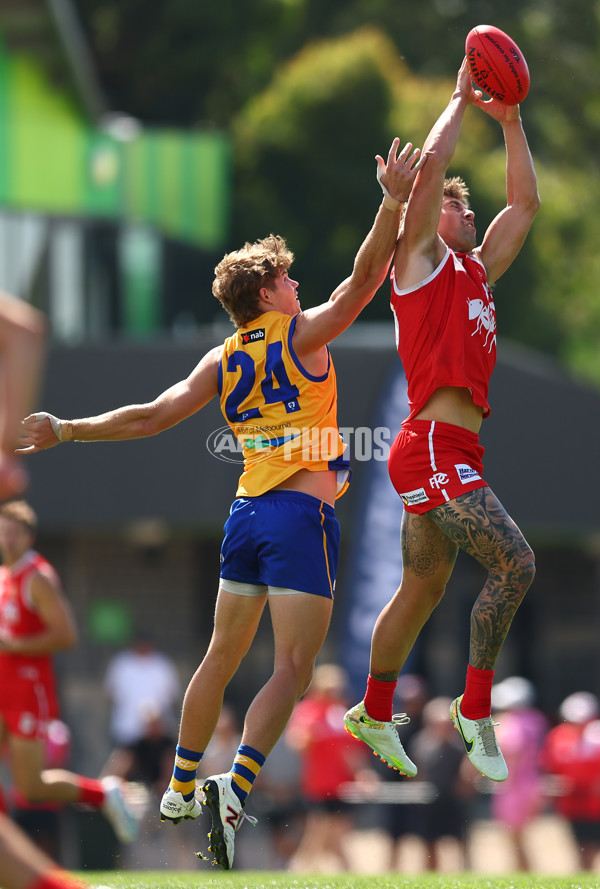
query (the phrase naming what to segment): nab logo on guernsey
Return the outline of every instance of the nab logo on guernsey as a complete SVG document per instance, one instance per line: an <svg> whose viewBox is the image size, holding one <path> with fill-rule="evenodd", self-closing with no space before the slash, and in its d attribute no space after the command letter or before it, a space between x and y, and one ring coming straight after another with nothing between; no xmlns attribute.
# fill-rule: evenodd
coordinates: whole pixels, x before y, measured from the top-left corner
<svg viewBox="0 0 600 889"><path fill-rule="evenodd" d="M265 329L257 329L257 330L246 332L241 335L242 343L245 345L254 342L258 341L265 340Z"/></svg>
<svg viewBox="0 0 600 889"><path fill-rule="evenodd" d="M455 468L462 484L466 484L474 480L480 480L481 478L480 474L473 468L466 464L455 464Z"/></svg>
<svg viewBox="0 0 600 889"><path fill-rule="evenodd" d="M427 502L429 498L424 488L420 488L409 492L403 493L400 495L404 505L409 506Z"/></svg>

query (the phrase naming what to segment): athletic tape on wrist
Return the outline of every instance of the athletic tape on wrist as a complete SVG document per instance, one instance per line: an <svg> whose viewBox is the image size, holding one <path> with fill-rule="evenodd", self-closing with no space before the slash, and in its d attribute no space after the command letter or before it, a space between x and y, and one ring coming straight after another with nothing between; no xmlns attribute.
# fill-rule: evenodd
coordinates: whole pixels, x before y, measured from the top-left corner
<svg viewBox="0 0 600 889"><path fill-rule="evenodd" d="M387 194L385 194L382 201L383 206L387 209L392 211L396 211L400 206L402 202L394 198Z"/></svg>
<svg viewBox="0 0 600 889"><path fill-rule="evenodd" d="M39 412L34 415L34 419L37 421L47 418L50 422L53 431L57 439L61 442L63 441L62 426L62 422L52 414L45 412Z"/></svg>

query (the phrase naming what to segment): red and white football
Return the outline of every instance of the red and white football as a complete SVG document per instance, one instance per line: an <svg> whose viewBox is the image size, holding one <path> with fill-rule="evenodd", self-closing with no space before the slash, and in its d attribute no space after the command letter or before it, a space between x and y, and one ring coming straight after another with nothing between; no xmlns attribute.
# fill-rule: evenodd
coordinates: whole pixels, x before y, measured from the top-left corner
<svg viewBox="0 0 600 889"><path fill-rule="evenodd" d="M480 25L473 28L467 35L465 47L466 54L472 77L476 84L489 95L498 101L508 105L517 105L525 99L529 91L530 77L526 60L516 43L505 33L493 25Z"/></svg>

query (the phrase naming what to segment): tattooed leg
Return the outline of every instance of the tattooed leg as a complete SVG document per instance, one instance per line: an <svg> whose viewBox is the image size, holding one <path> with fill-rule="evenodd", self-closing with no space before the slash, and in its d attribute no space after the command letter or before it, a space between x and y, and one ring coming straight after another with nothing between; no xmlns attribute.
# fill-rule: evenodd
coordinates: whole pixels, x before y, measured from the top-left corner
<svg viewBox="0 0 600 889"><path fill-rule="evenodd" d="M488 578L474 605L471 616L470 651L469 663L474 667L482 669L493 669L500 650L515 614L534 577L535 571L534 555L521 532L488 486L467 493L427 513L442 532L458 546L476 559L488 572Z"/></svg>
<svg viewBox="0 0 600 889"><path fill-rule="evenodd" d="M452 572L457 554L457 546L431 520L428 516L405 513L402 522L401 539L403 562L403 575L400 587L378 617L372 637L370 672L373 678L390 682L396 679L404 664L421 629L444 594L446 584Z"/></svg>

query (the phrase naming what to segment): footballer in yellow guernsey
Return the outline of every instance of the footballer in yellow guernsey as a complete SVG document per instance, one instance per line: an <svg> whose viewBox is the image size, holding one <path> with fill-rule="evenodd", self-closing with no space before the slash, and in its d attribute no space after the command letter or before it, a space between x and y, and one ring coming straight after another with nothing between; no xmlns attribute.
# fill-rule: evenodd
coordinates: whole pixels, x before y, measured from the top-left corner
<svg viewBox="0 0 600 889"><path fill-rule="evenodd" d="M219 386L222 412L243 446L244 468L237 491L237 496L257 496L279 486L301 469L337 472L337 497L346 490L349 474L349 463L337 425L337 391L335 369L328 354L325 373L314 376L306 370L294 350L293 337L298 316L289 316L271 310L239 330L225 342L219 372Z"/></svg>
<svg viewBox="0 0 600 889"><path fill-rule="evenodd" d="M224 870L233 866L235 833L246 817L245 800L261 767L284 729L296 703L310 683L317 654L323 644L331 616L339 547L339 526L333 506L347 479L349 463L337 427L337 394L335 373L327 344L351 324L385 281L398 237L401 208L424 161L409 142L401 151L395 138L386 160L377 156L377 178L385 194L372 226L356 256L351 273L325 302L301 312L297 283L288 274L294 258L284 239L272 234L226 255L216 268L212 291L232 319L237 332L207 353L186 379L175 384L148 404L127 406L87 419L63 420L46 413L35 413L24 421L21 453L31 453L68 441L114 441L154 435L190 416L218 395L225 418L244 445L244 469L225 529L213 631L209 647L185 694L172 779L160 803L160 819L175 822L198 817L202 806L196 796L196 770L217 723L226 686L238 668L256 633L264 607L268 603L274 632L274 671L247 709L240 746L230 772L206 778L201 788L212 819L208 850Z"/></svg>

